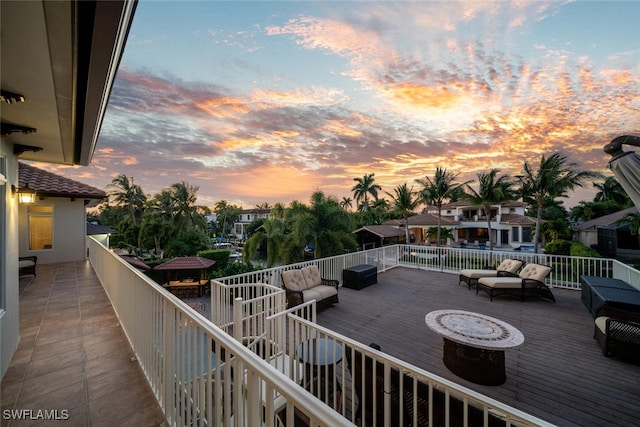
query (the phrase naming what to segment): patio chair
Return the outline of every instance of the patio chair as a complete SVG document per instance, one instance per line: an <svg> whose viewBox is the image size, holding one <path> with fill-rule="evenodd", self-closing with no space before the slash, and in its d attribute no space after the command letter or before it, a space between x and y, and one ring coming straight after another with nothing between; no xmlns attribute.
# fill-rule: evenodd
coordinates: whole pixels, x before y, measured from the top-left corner
<svg viewBox="0 0 640 427"><path fill-rule="evenodd" d="M552 267L536 264L527 264L520 272L517 277L483 277L478 279L476 290L476 294L481 290L488 293L491 301L495 295L496 296L503 294L512 294L520 297L523 302L527 296L532 296L550 300L555 302L555 299L551 291L545 283L545 279L551 273Z"/></svg>
<svg viewBox="0 0 640 427"><path fill-rule="evenodd" d="M472 286L476 286L479 278L486 277L516 277L519 269L523 266L524 262L519 260L506 258L495 268L486 267L482 269L464 269L460 271L459 278L459 284L465 282L470 290Z"/></svg>
<svg viewBox="0 0 640 427"><path fill-rule="evenodd" d="M598 312L599 316L595 320L594 333L594 337L601 347L603 354L607 357L613 356L636 364L640 364L640 313L616 309L610 313L602 312Z"/></svg>
<svg viewBox="0 0 640 427"><path fill-rule="evenodd" d="M19 257L19 276L27 275L31 275L36 276L37 256L26 256L24 257Z"/></svg>

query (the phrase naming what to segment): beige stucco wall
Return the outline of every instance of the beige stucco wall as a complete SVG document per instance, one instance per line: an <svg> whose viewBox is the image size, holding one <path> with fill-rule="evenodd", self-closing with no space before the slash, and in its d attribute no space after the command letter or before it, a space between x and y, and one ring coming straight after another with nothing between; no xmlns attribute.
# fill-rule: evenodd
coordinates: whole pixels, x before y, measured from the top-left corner
<svg viewBox="0 0 640 427"><path fill-rule="evenodd" d="M19 316L18 245L18 201L12 194L11 185L17 185L18 180L17 171L18 166L17 159L13 154L13 146L3 138L0 141L0 154L6 157L6 177L9 181L4 185L0 185L0 196L4 201L4 214L4 218L0 217L0 284L4 284L5 296L5 303L0 308L0 378L4 376L13 355L18 345L20 337L19 332Z"/></svg>
<svg viewBox="0 0 640 427"><path fill-rule="evenodd" d="M29 240L27 214L27 206L22 204L19 208L20 214L19 226L20 256L33 255L38 256L38 263L55 263L84 260L86 256L86 214L84 200L78 199L72 200L68 198L47 197L42 200L37 200L35 204L40 205L53 205L54 212L53 217L53 249L29 250Z"/></svg>

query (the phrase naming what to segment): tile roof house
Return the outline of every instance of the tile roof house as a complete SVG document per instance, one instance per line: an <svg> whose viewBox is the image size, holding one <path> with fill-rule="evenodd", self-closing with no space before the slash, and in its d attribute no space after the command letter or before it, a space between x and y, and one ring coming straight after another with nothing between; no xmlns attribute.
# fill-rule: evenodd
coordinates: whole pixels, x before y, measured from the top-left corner
<svg viewBox="0 0 640 427"><path fill-rule="evenodd" d="M588 246L596 247L601 254L612 257L619 257L620 254L624 258L629 257L638 258L638 237L631 235L628 224L619 222L629 215L638 213L637 207L632 207L614 213L583 222L573 227L574 239Z"/></svg>
<svg viewBox="0 0 640 427"><path fill-rule="evenodd" d="M104 191L77 181L69 179L19 161L18 175L19 187L23 188L28 185L31 190L36 190L36 201L32 204L20 204L19 225L19 233L21 245L19 250L20 256L38 256L38 263L45 263L75 261L83 259L86 255L86 245L85 240L87 232L86 217L86 206L90 203L104 199L108 196Z"/></svg>
<svg viewBox="0 0 640 427"><path fill-rule="evenodd" d="M490 218L492 225L492 240L495 246L510 247L516 249L523 245L530 244L535 224L535 219L525 215L526 204L517 200L492 207ZM447 243L452 244L473 244L477 241L480 246L488 241L487 216L483 211L482 207L473 205L466 201L457 201L442 206L441 213L441 227L453 230L453 240ZM413 216L408 219L408 224L412 242L421 244L426 243L435 243L433 238L427 235L427 229L438 226L438 209L434 207L428 207L425 213ZM404 228L405 220L399 219L386 222L385 225Z"/></svg>

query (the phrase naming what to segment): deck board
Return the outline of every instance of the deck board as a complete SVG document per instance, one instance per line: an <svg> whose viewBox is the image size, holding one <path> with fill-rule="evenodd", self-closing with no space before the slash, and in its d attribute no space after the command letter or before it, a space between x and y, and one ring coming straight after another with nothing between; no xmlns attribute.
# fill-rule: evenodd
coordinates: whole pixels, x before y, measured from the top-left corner
<svg viewBox="0 0 640 427"><path fill-rule="evenodd" d="M605 357L593 337L593 318L581 302L579 291L552 289L557 303L531 299L523 303L516 298L498 297L490 302L488 295L458 284L458 275L405 268L396 268L378 274L378 283L359 291L340 287L340 303L318 311L318 323L364 344L375 342L388 354L557 425L568 426L640 426L640 366ZM524 345L506 352L507 381L501 386L483 386L461 379L447 369L442 362L443 339L425 325L424 318L427 313L439 309L457 309L477 312L504 320L519 329L525 336Z"/></svg>

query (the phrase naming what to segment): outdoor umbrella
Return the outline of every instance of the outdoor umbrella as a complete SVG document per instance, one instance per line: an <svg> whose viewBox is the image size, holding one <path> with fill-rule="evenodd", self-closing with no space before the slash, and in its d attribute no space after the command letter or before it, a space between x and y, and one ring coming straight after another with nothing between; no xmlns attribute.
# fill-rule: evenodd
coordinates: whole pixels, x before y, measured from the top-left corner
<svg viewBox="0 0 640 427"><path fill-rule="evenodd" d="M624 135L614 139L604 147L604 151L612 156L609 165L619 183L630 197L636 206L640 211L640 155L634 151L630 151L626 152L622 150L622 145L625 144L640 147L640 136Z"/></svg>

